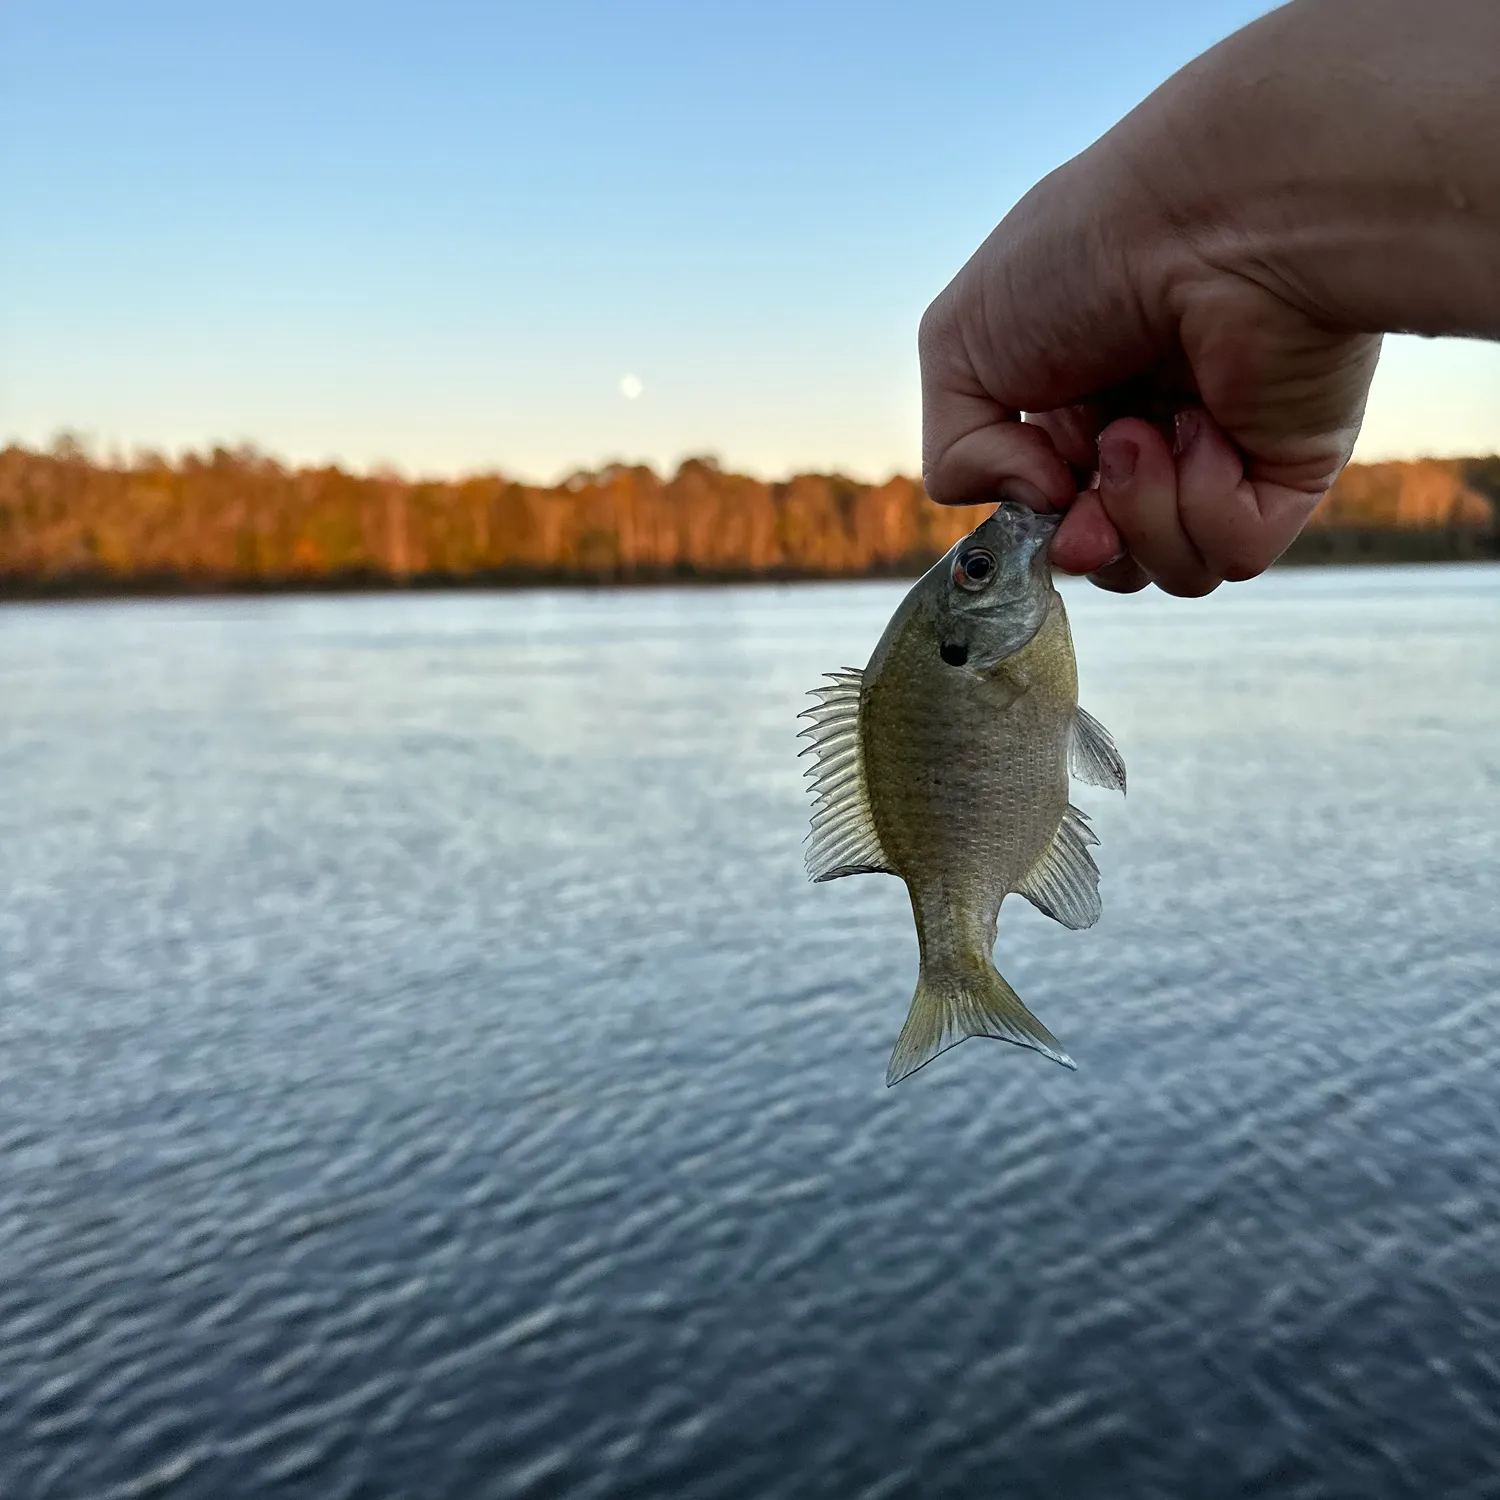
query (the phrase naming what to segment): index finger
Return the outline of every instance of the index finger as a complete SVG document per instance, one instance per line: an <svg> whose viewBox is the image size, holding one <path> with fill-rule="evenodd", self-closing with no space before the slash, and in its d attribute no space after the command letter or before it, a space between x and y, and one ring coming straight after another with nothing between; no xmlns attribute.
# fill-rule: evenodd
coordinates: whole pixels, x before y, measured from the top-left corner
<svg viewBox="0 0 1500 1500"><path fill-rule="evenodd" d="M919 340L923 403L923 476L928 495L940 503L954 505L978 503L992 497L1012 498L1039 509L1064 508L1077 491L1068 465L1043 427L1021 423L1021 413L998 402L986 391L968 357L960 334L940 298L924 317Z"/></svg>

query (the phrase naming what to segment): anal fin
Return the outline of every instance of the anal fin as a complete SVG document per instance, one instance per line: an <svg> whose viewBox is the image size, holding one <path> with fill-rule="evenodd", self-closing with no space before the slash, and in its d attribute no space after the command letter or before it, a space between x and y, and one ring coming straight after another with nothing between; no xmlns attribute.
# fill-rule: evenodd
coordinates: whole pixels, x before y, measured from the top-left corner
<svg viewBox="0 0 1500 1500"><path fill-rule="evenodd" d="M1093 926L1101 914L1102 906L1098 888L1099 871L1087 847L1098 842L1083 813L1069 804L1049 846L1016 889L1040 911L1067 927L1077 930Z"/></svg>

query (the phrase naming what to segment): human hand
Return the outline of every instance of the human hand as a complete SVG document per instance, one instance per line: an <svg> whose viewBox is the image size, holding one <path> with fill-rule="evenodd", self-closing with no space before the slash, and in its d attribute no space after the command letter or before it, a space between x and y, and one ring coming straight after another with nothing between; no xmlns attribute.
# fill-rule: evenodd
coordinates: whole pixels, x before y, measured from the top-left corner
<svg viewBox="0 0 1500 1500"><path fill-rule="evenodd" d="M962 504L997 491L1036 505L1069 508L1052 551L1055 565L1124 592L1155 582L1169 593L1201 596L1226 579L1246 579L1265 569L1293 539L1351 453L1379 352L1379 336L1329 331L1318 310L1259 283L1229 257L1211 259L1177 237L1167 219L1132 225L1131 237L1113 248L1082 220L1088 206L1107 201L1094 177L1112 171L1112 152L1073 162L1045 182L1006 219L923 319L920 346L924 389L924 475L933 499Z"/></svg>
<svg viewBox="0 0 1500 1500"><path fill-rule="evenodd" d="M1497 175L1452 123L1465 107L1494 114L1499 9L1443 0L1421 17L1399 0L1300 0L1237 34L1188 67L1083 154L1044 180L1010 213L924 316L919 340L924 396L924 474L930 496L943 503L972 503L997 494L1069 510L1052 551L1055 564L1123 592L1154 582L1174 594L1197 595L1264 570L1295 536L1352 452L1384 329L1481 333L1500 324L1492 256L1500 244ZM1418 125L1437 99L1457 143L1438 173ZM1376 64L1398 81L1382 91L1369 87Z"/></svg>

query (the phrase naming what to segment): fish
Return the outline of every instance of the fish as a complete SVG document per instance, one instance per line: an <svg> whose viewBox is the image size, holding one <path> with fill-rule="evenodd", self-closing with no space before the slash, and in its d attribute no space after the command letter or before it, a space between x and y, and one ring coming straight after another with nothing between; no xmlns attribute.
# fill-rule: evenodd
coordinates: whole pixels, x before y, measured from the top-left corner
<svg viewBox="0 0 1500 1500"><path fill-rule="evenodd" d="M969 1036L995 1038L1034 1049L1070 1069L1077 1066L996 969L992 955L1001 903L1015 893L1070 930L1091 927L1100 917L1099 870L1090 851L1099 842L1085 814L1070 802L1070 778L1125 793L1125 763L1109 731L1079 706L1076 661L1064 602L1053 583L1048 552L1060 518L1007 500L920 577L896 609L865 667L829 673L803 717L813 806L805 853L806 872L815 883L868 872L893 874L908 886L921 962L916 988L886 1074L891 1086Z"/></svg>

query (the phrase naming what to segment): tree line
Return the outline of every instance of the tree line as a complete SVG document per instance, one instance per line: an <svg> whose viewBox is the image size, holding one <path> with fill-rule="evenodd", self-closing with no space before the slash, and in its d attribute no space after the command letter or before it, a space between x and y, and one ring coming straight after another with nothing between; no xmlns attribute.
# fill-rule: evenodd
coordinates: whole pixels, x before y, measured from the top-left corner
<svg viewBox="0 0 1500 1500"><path fill-rule="evenodd" d="M895 575L917 572L979 521L985 507L946 508L929 503L919 482L899 476L873 485L835 474L803 474L775 483L723 471L712 458L686 459L669 478L645 466L618 464L574 475L557 486L528 485L494 473L451 479L413 479L385 473L357 474L335 467L291 468L253 450L219 448L205 455L106 462L64 439L47 452L12 446L0 451L0 590L28 593L119 589L252 588L452 583L611 582ZM1500 457L1351 466L1326 498L1292 557L1486 555L1500 550Z"/></svg>

